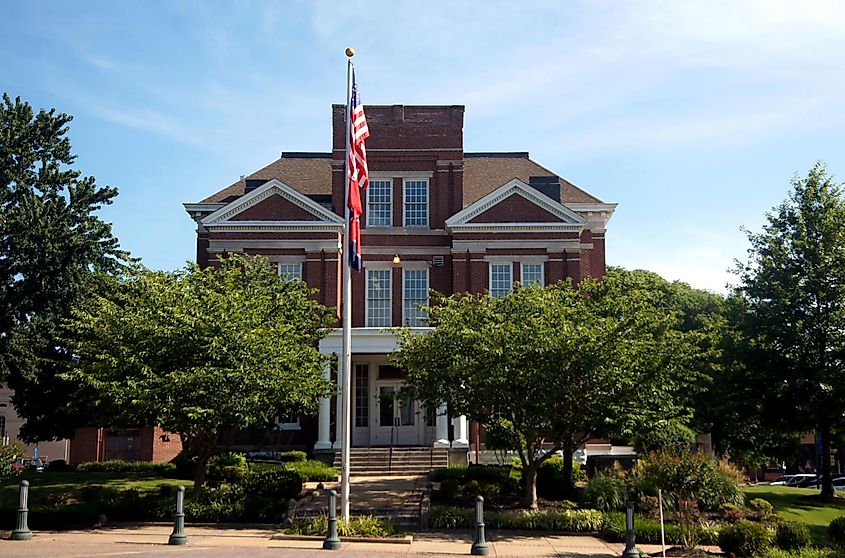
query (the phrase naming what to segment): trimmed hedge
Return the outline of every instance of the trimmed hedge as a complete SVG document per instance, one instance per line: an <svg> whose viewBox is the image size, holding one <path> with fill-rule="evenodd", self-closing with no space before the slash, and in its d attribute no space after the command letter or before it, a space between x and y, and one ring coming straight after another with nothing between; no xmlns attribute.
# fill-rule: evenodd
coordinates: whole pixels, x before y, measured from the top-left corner
<svg viewBox="0 0 845 558"><path fill-rule="evenodd" d="M294 450L294 451L281 452L280 456L280 461L288 463L295 462L303 462L307 460L307 456L306 452Z"/></svg>
<svg viewBox="0 0 845 558"><path fill-rule="evenodd" d="M845 516L841 516L833 519L828 526L828 533L833 543L837 545L841 545L845 544Z"/></svg>
<svg viewBox="0 0 845 558"><path fill-rule="evenodd" d="M330 466L323 462L318 460L309 460L307 461L297 461L285 463L285 469L295 472L300 475L301 479L304 481L318 482L334 480L338 476L338 472Z"/></svg>
<svg viewBox="0 0 845 558"><path fill-rule="evenodd" d="M575 532L598 532L604 523L604 514L596 510L566 510L562 511L544 510L525 511L511 510L485 512L484 520L487 528L494 529L540 530ZM461 508L446 506L435 506L429 510L429 524L432 528L441 529L457 529L473 528L475 524L475 510L470 508Z"/></svg>
<svg viewBox="0 0 845 558"><path fill-rule="evenodd" d="M396 530L392 524L372 516L352 517L349 523L338 518L337 527L339 536L350 536L384 538L394 536L398 534ZM328 520L326 516L315 516L294 520L293 524L285 528L285 533L297 535L325 536L328 531Z"/></svg>
<svg viewBox="0 0 845 558"><path fill-rule="evenodd" d="M772 533L763 525L745 520L740 520L736 524L723 527L719 533L719 546L725 554L733 553L735 556L748 558L756 556L764 552L772 545Z"/></svg>
<svg viewBox="0 0 845 558"><path fill-rule="evenodd" d="M176 465L168 462L153 462L141 461L133 462L121 460L111 460L102 462L85 462L80 464L75 468L79 472L125 473L142 473L159 476L170 477L176 473Z"/></svg>
<svg viewBox="0 0 845 558"><path fill-rule="evenodd" d="M783 521L775 524L774 543L778 548L786 550L795 550L812 544L812 538L808 526L803 523L795 521Z"/></svg>

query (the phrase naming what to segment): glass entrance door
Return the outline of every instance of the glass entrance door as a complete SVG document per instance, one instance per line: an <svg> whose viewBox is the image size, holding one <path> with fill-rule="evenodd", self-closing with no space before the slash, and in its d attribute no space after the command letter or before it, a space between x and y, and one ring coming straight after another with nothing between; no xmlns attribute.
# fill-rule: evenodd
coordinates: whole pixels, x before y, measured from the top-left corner
<svg viewBox="0 0 845 558"><path fill-rule="evenodd" d="M374 432L374 445L420 445L419 429L416 402L410 399L399 398L397 395L401 386L401 382L379 382L377 388L377 411L376 416L377 422Z"/></svg>

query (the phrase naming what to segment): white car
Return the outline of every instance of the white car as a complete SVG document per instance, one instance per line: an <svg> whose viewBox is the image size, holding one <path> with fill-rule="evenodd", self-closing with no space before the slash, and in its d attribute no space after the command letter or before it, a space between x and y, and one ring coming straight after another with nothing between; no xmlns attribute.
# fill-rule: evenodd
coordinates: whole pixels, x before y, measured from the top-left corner
<svg viewBox="0 0 845 558"><path fill-rule="evenodd" d="M795 475L783 475L770 482L764 482L759 484L770 485L776 485L780 486L788 484L789 482Z"/></svg>
<svg viewBox="0 0 845 558"><path fill-rule="evenodd" d="M804 481L813 480L818 476L815 474L797 474L791 476L792 478L788 480L785 484L787 486L795 486L799 484Z"/></svg>
<svg viewBox="0 0 845 558"><path fill-rule="evenodd" d="M845 491L845 477L839 477L832 480L833 487L835 491ZM821 490L821 483L814 485L805 487L808 488L817 490Z"/></svg>

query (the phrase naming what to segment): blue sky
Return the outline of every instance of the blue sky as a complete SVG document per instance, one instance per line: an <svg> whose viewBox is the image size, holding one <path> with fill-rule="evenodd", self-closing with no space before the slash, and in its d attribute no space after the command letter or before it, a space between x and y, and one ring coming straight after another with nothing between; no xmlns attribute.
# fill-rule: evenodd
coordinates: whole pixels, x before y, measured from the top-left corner
<svg viewBox="0 0 845 558"><path fill-rule="evenodd" d="M0 22L0 89L40 107L54 107L75 116L71 136L81 171L121 190L115 204L103 211L124 246L152 268L172 269L195 257L195 227L180 204L199 200L277 158L282 151L329 151L331 103L345 100L345 46L355 46L358 79L365 104L466 104L465 149L472 151L529 151L535 160L601 198L620 204L607 232L608 264L648 269L702 288L723 291L735 258L744 258L747 245L741 226L758 231L765 212L785 198L793 173L803 174L821 158L833 173L845 178L845 9L837 2L781 2L772 0L755 2L601 2L255 2L105 1L6 2Z"/></svg>

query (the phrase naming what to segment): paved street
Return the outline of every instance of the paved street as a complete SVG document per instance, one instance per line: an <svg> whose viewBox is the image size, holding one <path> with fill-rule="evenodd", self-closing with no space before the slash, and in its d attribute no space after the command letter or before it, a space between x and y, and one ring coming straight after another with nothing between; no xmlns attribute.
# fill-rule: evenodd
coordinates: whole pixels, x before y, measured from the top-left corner
<svg viewBox="0 0 845 558"><path fill-rule="evenodd" d="M328 556L333 552L321 550L322 541L273 540L274 530L250 528L240 529L187 526L188 546L174 547L165 544L172 528L165 525L143 525L136 526L83 531L49 532L36 532L33 541L16 541L0 540L0 557L7 558L56 557L69 558L117 556L131 556L139 558L163 556L179 553L186 556L219 557L247 556L252 557L291 557ZM588 536L536 535L500 533L492 532L488 542L491 556L552 556L610 558L620 556L624 545L607 543L597 538ZM433 556L469 555L471 537L468 532L446 533L418 533L411 544L392 544L357 542L347 542L339 552L345 556L377 556L383 558L420 555ZM640 547L644 552L659 553L659 547L644 545Z"/></svg>

